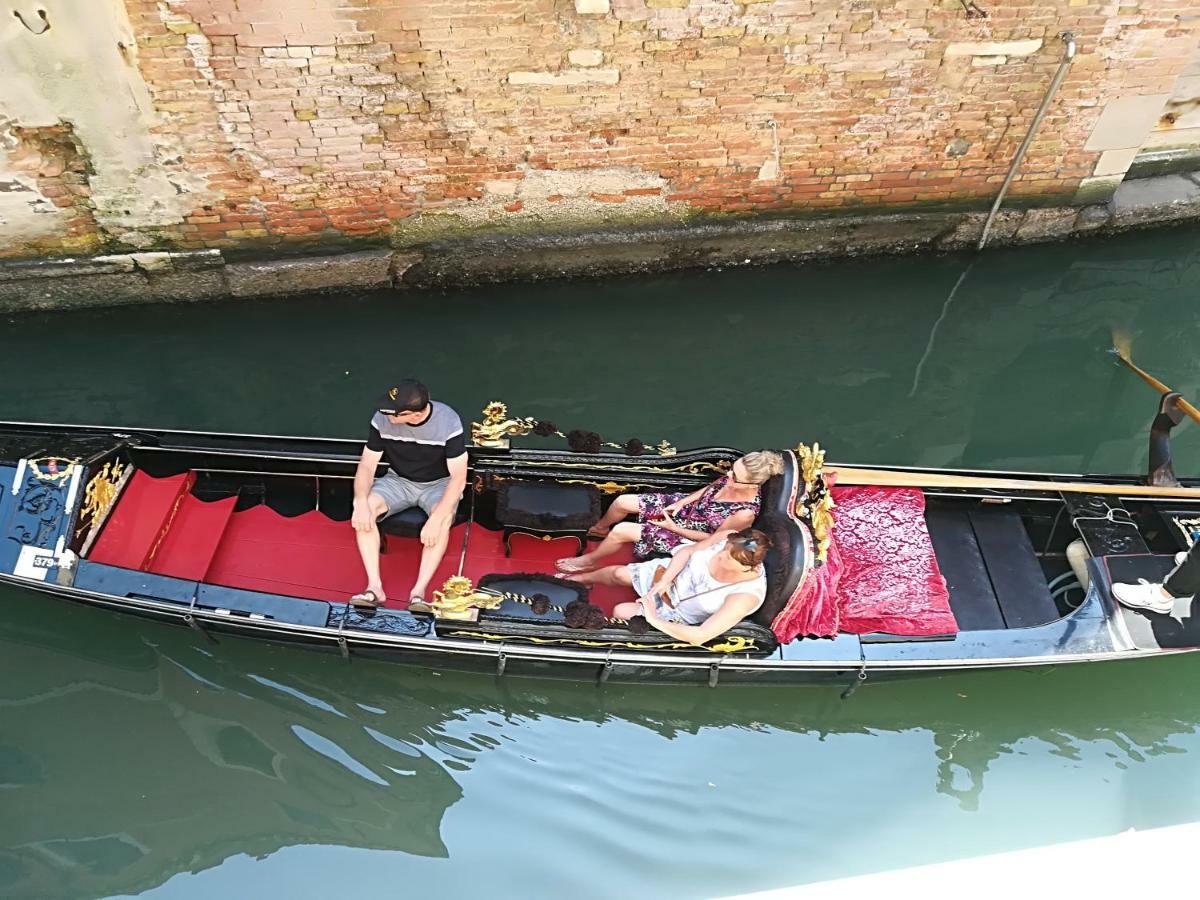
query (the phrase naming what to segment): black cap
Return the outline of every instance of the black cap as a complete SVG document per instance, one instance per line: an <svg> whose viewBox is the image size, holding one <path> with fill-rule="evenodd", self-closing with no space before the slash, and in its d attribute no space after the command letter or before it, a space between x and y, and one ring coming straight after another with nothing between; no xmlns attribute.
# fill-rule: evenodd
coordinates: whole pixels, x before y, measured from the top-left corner
<svg viewBox="0 0 1200 900"><path fill-rule="evenodd" d="M409 412L417 412L426 408L429 403L429 396L427 388L420 382L413 379L404 379L385 390L378 400L377 407L379 411L388 415L397 415Z"/></svg>

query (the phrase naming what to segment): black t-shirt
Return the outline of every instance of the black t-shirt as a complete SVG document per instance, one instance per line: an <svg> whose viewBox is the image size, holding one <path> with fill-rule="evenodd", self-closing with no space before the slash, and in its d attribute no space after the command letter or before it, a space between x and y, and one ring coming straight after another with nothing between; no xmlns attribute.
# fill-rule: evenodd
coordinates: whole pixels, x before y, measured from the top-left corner
<svg viewBox="0 0 1200 900"><path fill-rule="evenodd" d="M417 482L429 482L448 477L449 473L446 461L460 456L466 452L462 423L456 412L447 405L438 401L431 401L431 412L424 422L417 425L392 424L384 413L377 412L372 419L367 444L368 449L382 453L393 472L406 479Z"/></svg>

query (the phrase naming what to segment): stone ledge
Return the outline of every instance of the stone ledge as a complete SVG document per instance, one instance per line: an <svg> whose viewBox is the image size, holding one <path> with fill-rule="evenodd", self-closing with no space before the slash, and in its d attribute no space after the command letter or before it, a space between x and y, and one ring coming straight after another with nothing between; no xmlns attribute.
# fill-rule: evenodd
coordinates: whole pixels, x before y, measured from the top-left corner
<svg viewBox="0 0 1200 900"><path fill-rule="evenodd" d="M386 248L259 261L226 260L221 253L142 253L59 260L0 262L0 312L58 309L152 302L256 297L325 291L449 287L508 281L600 276L701 267L732 267L855 256L974 249L987 216L979 209L916 208L906 210L868 209L836 215L795 213L789 216L698 219L684 222L668 218L636 226L597 225L591 229L430 238L399 249ZM1066 197L1056 205L1003 208L993 223L988 247L1043 242L1092 233L1110 233L1162 223L1200 219L1200 175L1177 174L1123 182L1112 196L1086 205Z"/></svg>
<svg viewBox="0 0 1200 900"><path fill-rule="evenodd" d="M1195 176L1177 174L1123 182L1116 190L1111 201L1112 225L1118 229L1154 223L1178 221L1200 216L1200 184Z"/></svg>
<svg viewBox="0 0 1200 900"><path fill-rule="evenodd" d="M354 288L367 289L389 287L391 283L392 250L381 249L334 255L226 264L224 271L230 295L238 298Z"/></svg>

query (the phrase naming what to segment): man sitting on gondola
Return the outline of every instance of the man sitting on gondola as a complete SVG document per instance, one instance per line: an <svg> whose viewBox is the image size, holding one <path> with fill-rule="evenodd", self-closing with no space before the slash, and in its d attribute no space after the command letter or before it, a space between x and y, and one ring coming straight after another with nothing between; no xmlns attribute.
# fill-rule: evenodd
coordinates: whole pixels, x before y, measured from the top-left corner
<svg viewBox="0 0 1200 900"><path fill-rule="evenodd" d="M421 531L422 551L417 578L410 592L410 603L423 603L429 582L444 556L454 518L466 484L468 465L462 423L457 413L446 404L431 400L424 384L407 378L385 392L371 421L368 438L355 474L352 522L367 577L366 589L350 599L358 606L380 606L387 600L380 574L380 537L377 523L381 519L417 505L429 516ZM385 455L389 470L382 478L374 478L379 463Z"/></svg>

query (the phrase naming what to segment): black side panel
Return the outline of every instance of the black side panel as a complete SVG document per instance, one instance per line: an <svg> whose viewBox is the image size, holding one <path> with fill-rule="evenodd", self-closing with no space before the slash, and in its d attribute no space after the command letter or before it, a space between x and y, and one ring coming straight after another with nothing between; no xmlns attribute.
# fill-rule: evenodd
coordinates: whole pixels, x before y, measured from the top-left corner
<svg viewBox="0 0 1200 900"><path fill-rule="evenodd" d="M197 606L208 609L227 609L234 613L246 615L257 614L270 619L296 624L324 627L328 623L330 606L327 602L288 597L219 586L201 584L197 600Z"/></svg>
<svg viewBox="0 0 1200 900"><path fill-rule="evenodd" d="M968 514L965 510L927 507L926 518L939 567L946 580L950 595L950 603L960 629L966 631L1004 629L1005 623Z"/></svg>
<svg viewBox="0 0 1200 900"><path fill-rule="evenodd" d="M74 588L121 597L132 596L189 605L197 589L197 582L107 565L80 559L73 583Z"/></svg>
<svg viewBox="0 0 1200 900"><path fill-rule="evenodd" d="M1009 508L979 505L968 513L1005 623L1010 628L1028 627L1047 623L1061 617L1050 594L1046 579L1020 515Z"/></svg>

